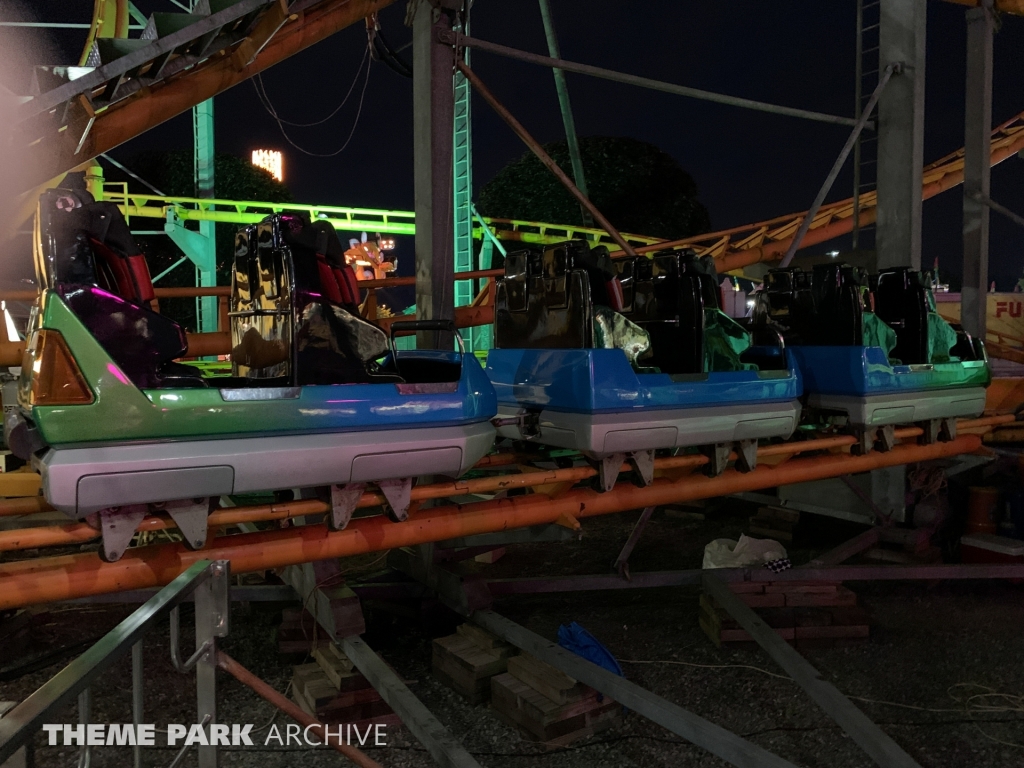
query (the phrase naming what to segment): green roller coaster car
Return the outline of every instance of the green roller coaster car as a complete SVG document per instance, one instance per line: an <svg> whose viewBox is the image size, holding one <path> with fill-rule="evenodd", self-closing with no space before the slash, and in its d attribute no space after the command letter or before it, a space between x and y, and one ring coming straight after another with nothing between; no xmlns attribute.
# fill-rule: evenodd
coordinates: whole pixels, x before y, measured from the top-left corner
<svg viewBox="0 0 1024 768"><path fill-rule="evenodd" d="M118 558L144 515L155 505L173 516L192 547L204 544L210 501L226 494L289 489L330 489L333 526L344 527L366 482L377 483L389 501L389 514L398 521L407 515L412 477L427 474L458 477L490 449L494 439L495 392L473 355L433 350L398 351L383 331L357 316L358 289L346 273L338 239L329 224L278 215L238 233L231 295L232 375L209 377L197 368L176 361L187 353L186 335L175 322L151 310L152 290L147 267L115 205L93 202L85 191L51 190L41 198L37 270L43 290L31 317L17 409L4 422L9 445L41 471L47 501L74 517L99 516L107 559ZM449 323L408 321L408 329L455 332Z"/></svg>

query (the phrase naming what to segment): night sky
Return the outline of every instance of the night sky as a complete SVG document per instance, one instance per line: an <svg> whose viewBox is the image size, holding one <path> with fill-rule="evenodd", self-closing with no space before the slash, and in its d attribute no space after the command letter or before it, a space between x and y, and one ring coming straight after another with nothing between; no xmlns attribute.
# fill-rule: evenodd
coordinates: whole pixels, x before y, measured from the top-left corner
<svg viewBox="0 0 1024 768"><path fill-rule="evenodd" d="M666 0L551 0L564 58L709 90L830 113L853 115L854 97L854 0L734 0L728 3ZM672 154L695 179L716 230L807 209L850 129L749 111L568 74L568 82L580 135L624 135L650 142ZM287 143L247 82L216 98L216 138L218 150L246 156L256 146L284 150L287 182L299 202L404 209L413 208L411 83L378 62L372 66L360 120L347 150L332 158L308 157ZM265 73L263 82L280 116L298 123L319 120L335 109L352 82L366 43L364 27L357 24ZM929 3L925 159L927 163L963 145L965 8L936 0ZM564 138L550 70L474 52L472 67L541 142ZM479 0L473 10L472 32L475 37L546 54L538 7L529 0ZM995 42L994 125L1024 110L1024 18L1004 17ZM961 254L961 198L959 188L925 203L923 263L938 257L944 277L959 275ZM474 181L477 189L526 148L481 100L474 99ZM1024 267L1024 232L993 213L990 274L1001 290L1010 290ZM329 154L341 147L352 128L362 80L348 103L332 120L317 128L291 129L293 141L309 151ZM190 147L190 116L183 115L112 152L123 163L141 149ZM1014 157L993 170L992 198L1024 213L1024 162ZM65 0L34 5L41 20L88 21L92 2ZM394 48L409 42L412 33L403 24L406 3L399 1L381 13L382 28ZM85 32L55 32L49 37L65 64L76 58ZM850 162L829 199L848 197L852 189ZM144 10L173 10L168 0L136 3ZM400 242L400 255L411 262L412 246ZM816 250L847 246L840 240Z"/></svg>

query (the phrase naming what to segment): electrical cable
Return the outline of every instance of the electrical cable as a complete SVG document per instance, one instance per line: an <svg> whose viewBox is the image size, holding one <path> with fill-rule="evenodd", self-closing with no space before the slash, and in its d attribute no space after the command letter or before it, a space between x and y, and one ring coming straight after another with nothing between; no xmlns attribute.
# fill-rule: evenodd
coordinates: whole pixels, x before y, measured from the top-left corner
<svg viewBox="0 0 1024 768"><path fill-rule="evenodd" d="M254 84L261 102L270 115L275 119L284 138L291 146L304 154L312 157L325 158L335 157L340 154L347 148L353 137L361 117L371 66L367 65L366 71L357 111L349 134L344 143L338 150L328 153L318 153L310 151L300 146L290 137L285 129L283 121L277 115L269 101L264 99L264 94L260 94L259 88ZM367 60L366 54L363 61Z"/></svg>
<svg viewBox="0 0 1024 768"><path fill-rule="evenodd" d="M966 715L1009 712L1024 714L1024 696L999 692L992 688L975 683L957 683L947 688L947 694L961 706L953 708L934 708L842 694L852 701L894 707L916 711L934 713L958 713ZM792 678L756 666L741 664L710 665L676 660L639 660L619 659L620 663L631 664L646 664L677 665L713 669L726 669L731 668L752 670L774 678L779 678L793 682ZM1024 748L1024 744L1001 740L989 734L982 729L977 719L972 719L955 722L973 723L980 733L987 738L1002 745L1020 748ZM973 688L981 691L963 697L956 695L953 690L960 688ZM992 722L1017 722L1016 720ZM999 703L988 703L994 700Z"/></svg>
<svg viewBox="0 0 1024 768"><path fill-rule="evenodd" d="M374 50L375 54L374 59L382 62L390 69L403 77L408 78L412 78L412 71L402 66L402 63L390 55L386 50L382 48L378 40L375 39L374 46Z"/></svg>
<svg viewBox="0 0 1024 768"><path fill-rule="evenodd" d="M376 58L384 63L395 72L404 77L411 78L413 71L412 64L399 57L397 52L390 45L380 29L378 27L373 37L374 50L377 55Z"/></svg>
<svg viewBox="0 0 1024 768"><path fill-rule="evenodd" d="M731 664L716 665L712 664L702 664L690 662L670 660L652 660L654 661L642 660L618 659L619 663L636 664L653 664L676 665L712 669L740 668L757 671L769 676L786 680L791 680L793 679L785 675L777 674L761 668L749 665Z"/></svg>
<svg viewBox="0 0 1024 768"><path fill-rule="evenodd" d="M366 50L362 58L347 92L340 104L329 114L323 119L308 123L299 123L286 120L280 117L276 109L271 102L262 79L262 73L258 73L252 80L255 89L263 105L275 120L280 124L303 128L308 127L313 127L323 124L335 116L346 104L353 91L363 67L366 62L369 51Z"/></svg>

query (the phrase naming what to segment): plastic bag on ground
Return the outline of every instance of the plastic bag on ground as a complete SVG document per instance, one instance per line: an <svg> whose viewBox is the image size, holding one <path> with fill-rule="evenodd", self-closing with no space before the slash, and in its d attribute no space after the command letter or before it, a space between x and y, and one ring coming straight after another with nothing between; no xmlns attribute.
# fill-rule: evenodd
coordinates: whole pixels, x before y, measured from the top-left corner
<svg viewBox="0 0 1024 768"><path fill-rule="evenodd" d="M787 558L787 552L779 542L769 539L755 539L742 534L738 541L730 539L716 539L706 545L702 567L705 569L759 566L767 562Z"/></svg>

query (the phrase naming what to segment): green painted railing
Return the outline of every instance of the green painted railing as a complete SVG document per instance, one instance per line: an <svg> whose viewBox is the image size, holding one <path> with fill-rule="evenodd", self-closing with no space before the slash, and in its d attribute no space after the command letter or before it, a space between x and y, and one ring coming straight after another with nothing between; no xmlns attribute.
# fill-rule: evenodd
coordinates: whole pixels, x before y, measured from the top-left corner
<svg viewBox="0 0 1024 768"><path fill-rule="evenodd" d="M383 234L410 235L415 233L414 212L337 206L228 200L208 198L204 199L129 193L125 183L108 183L104 185L104 199L118 205L129 222L137 218L166 220L169 214L181 221L212 221L239 225L257 223L270 214L288 211L305 213L313 220L328 220L338 231L355 232L365 231ZM499 238L533 244L549 244L571 239L584 239L595 244L604 243L613 244L607 233L599 229L529 221L485 218L484 221ZM657 238L627 234L625 238L635 245L650 245L662 241ZM483 234L478 224L474 229L474 236L478 238Z"/></svg>

